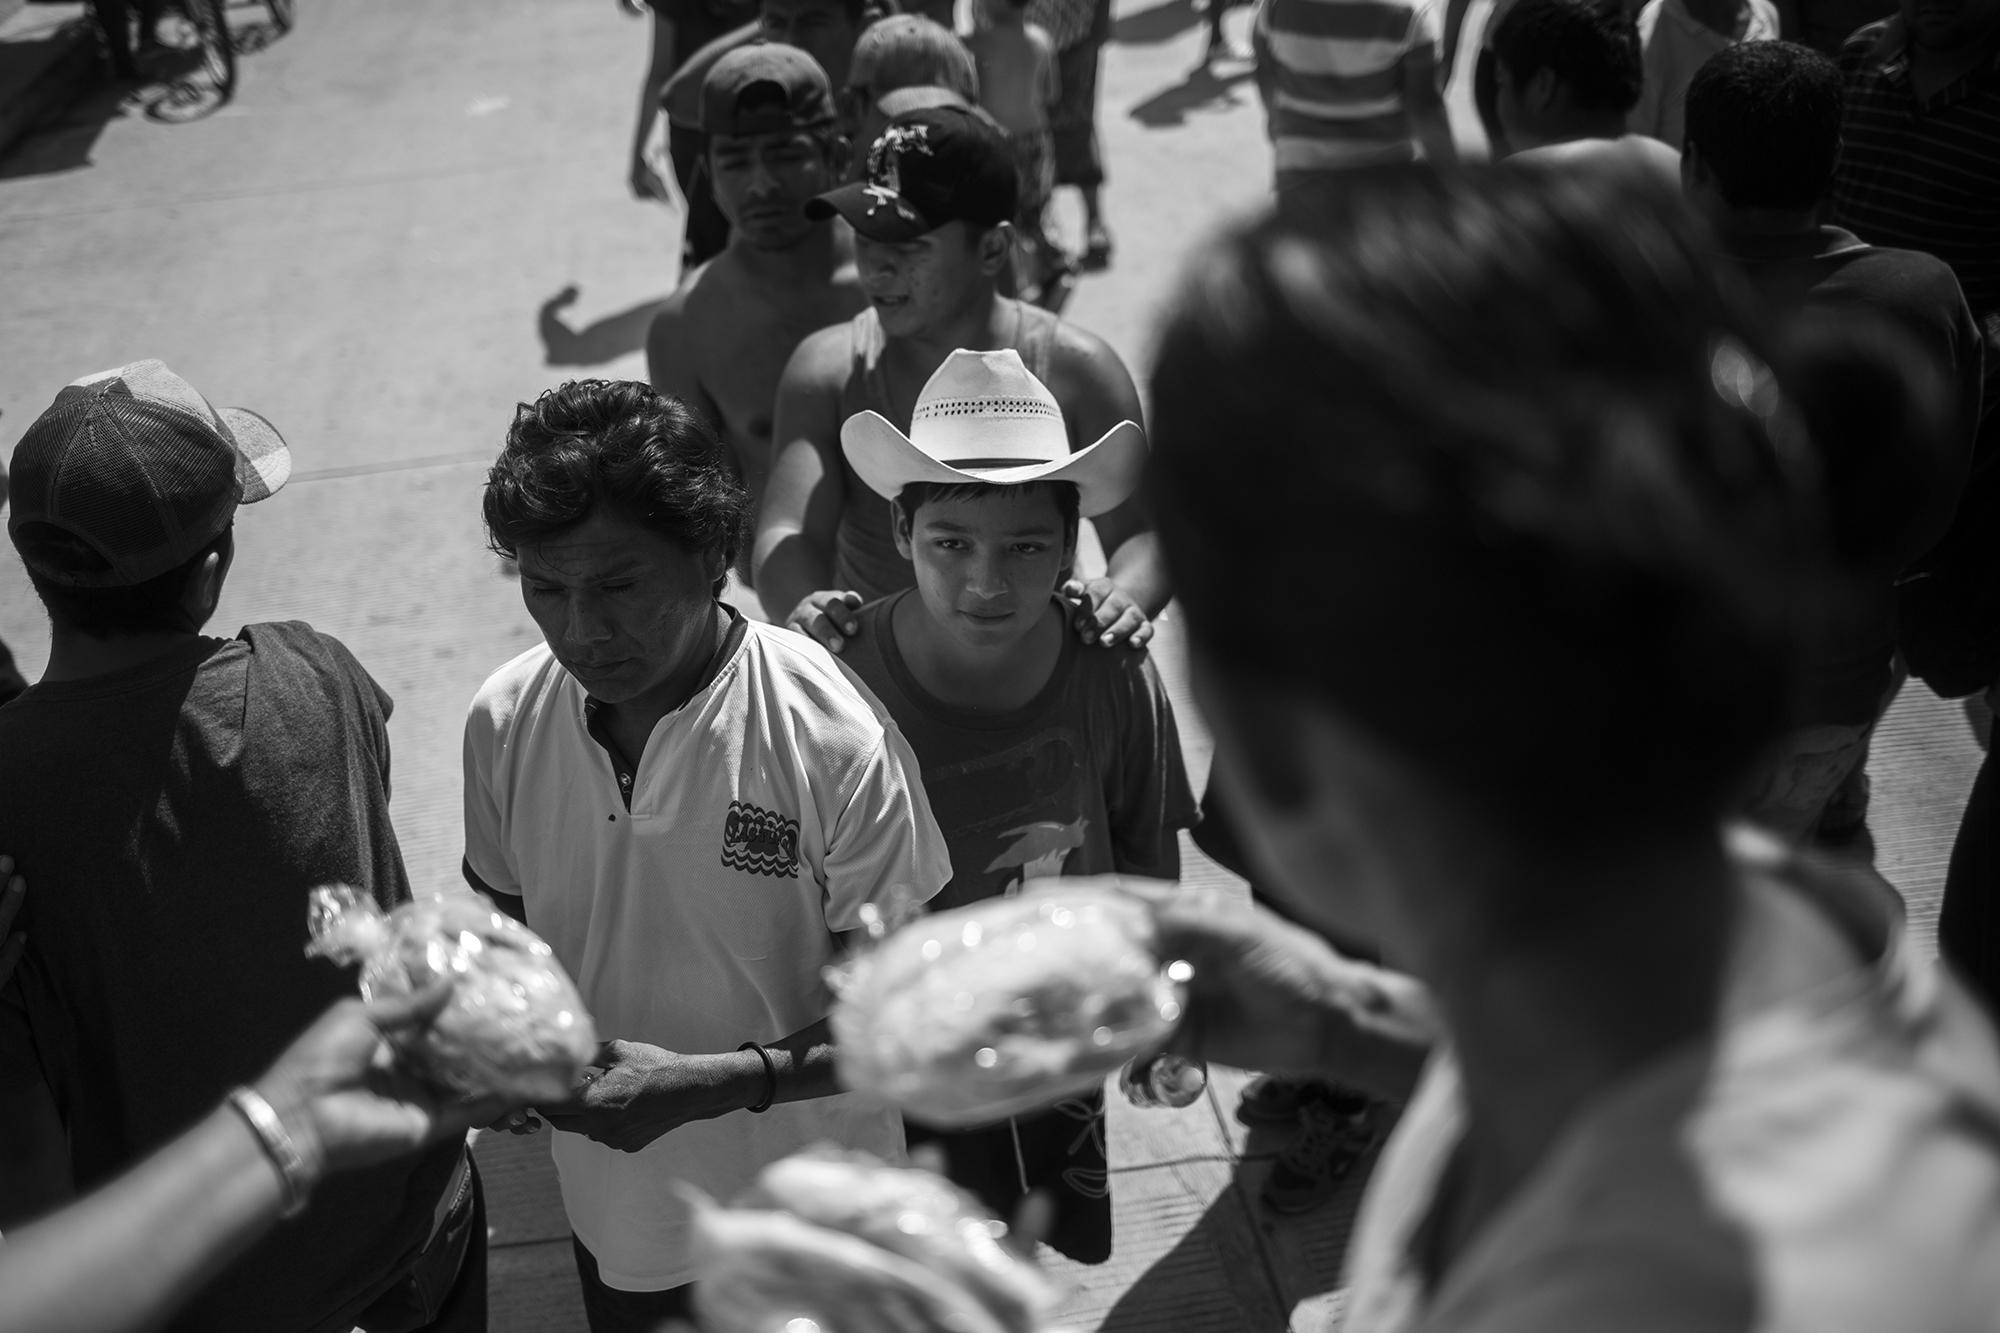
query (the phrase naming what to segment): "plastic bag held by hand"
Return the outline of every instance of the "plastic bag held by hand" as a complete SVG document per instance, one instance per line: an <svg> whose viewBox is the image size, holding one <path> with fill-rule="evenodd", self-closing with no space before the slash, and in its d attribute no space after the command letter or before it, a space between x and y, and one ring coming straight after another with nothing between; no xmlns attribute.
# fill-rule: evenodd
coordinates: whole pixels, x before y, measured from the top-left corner
<svg viewBox="0 0 2000 1333"><path fill-rule="evenodd" d="M696 1199L694 1245L700 1276L694 1295L703 1328L711 1333L768 1333L808 1319L823 1333L879 1333L889 1330L934 1333L1036 1333L1054 1302L1055 1290L1034 1262L1000 1243L1007 1230L954 1185L926 1171L886 1165L868 1154L830 1148L811 1149L770 1165L731 1209Z"/></svg>
<svg viewBox="0 0 2000 1333"><path fill-rule="evenodd" d="M361 964L360 991L364 998L410 994L443 979L454 982L449 1002L430 1026L404 1043L407 1052L435 1081L469 1095L500 1094L527 1103L563 1101L598 1048L594 1024L568 975L541 938L476 895L441 895L404 904L385 916L373 900L345 885L314 889L309 903L310 954Z"/></svg>
<svg viewBox="0 0 2000 1333"><path fill-rule="evenodd" d="M1142 901L1114 889L1046 880L1019 894L917 919L850 963L831 1016L844 1085L888 1100L912 1117L944 1129L983 1124L1046 1106L1094 1087L1128 1060L1157 1050L1171 1034L1183 1011L1188 966L1158 957L1152 913Z"/></svg>

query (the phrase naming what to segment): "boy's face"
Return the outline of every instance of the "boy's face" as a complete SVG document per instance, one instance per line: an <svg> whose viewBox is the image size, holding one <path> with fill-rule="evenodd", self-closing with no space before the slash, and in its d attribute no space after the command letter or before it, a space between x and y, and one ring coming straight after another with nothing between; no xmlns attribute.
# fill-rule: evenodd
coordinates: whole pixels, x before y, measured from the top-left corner
<svg viewBox="0 0 2000 1333"><path fill-rule="evenodd" d="M711 172L717 205L731 225L753 249L780 250L796 247L825 225L806 217L805 203L834 184L830 161L820 140L802 129L747 136L714 136L709 147Z"/></svg>
<svg viewBox="0 0 2000 1333"><path fill-rule="evenodd" d="M907 338L945 327L980 299L1008 254L1006 238L996 245L988 241L998 229L976 230L967 222L956 220L904 242L884 242L855 233L855 253L863 287L887 336Z"/></svg>
<svg viewBox="0 0 2000 1333"><path fill-rule="evenodd" d="M914 563L917 589L928 621L942 638L968 650L993 651L1014 645L1038 623L1074 553L1074 539L1047 484L969 499L933 499L920 504L912 522L905 523L900 506L895 509L897 547Z"/></svg>

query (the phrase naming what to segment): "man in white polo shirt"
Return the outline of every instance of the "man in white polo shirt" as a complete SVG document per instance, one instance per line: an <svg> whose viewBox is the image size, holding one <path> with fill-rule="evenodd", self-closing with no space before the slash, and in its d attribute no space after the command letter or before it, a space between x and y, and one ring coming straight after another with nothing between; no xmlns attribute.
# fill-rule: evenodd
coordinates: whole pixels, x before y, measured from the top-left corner
<svg viewBox="0 0 2000 1333"><path fill-rule="evenodd" d="M722 1198L737 1192L765 1162L827 1139L895 1158L904 1145L897 1115L837 1091L822 974L871 901L928 900L951 876L946 852L905 741L872 698L807 636L748 622L716 599L744 531L749 501L712 429L679 401L636 382L569 383L520 408L483 497L492 546L517 560L524 600L547 640L491 675L471 706L465 737L466 876L545 937L575 978L607 1042L567 1106L545 1107L593 1333L646 1327L686 1313L687 1213L672 1184L684 1180Z"/></svg>

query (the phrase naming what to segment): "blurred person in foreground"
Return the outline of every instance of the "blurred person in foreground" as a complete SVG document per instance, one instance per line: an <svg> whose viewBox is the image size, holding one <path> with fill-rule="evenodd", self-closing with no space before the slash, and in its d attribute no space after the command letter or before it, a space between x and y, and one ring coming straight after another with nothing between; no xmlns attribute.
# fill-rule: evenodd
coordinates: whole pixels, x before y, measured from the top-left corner
<svg viewBox="0 0 2000 1333"><path fill-rule="evenodd" d="M653 318L646 343L652 386L699 411L717 428L749 493L753 514L762 499L770 467L773 412L780 375L796 346L811 332L852 317L867 305L854 263L852 235L843 222L806 215L805 204L838 182L845 146L837 132L832 94L826 75L806 52L776 43L738 48L712 66L703 89L702 125L716 198L731 226L728 249L690 276Z"/></svg>
<svg viewBox="0 0 2000 1333"><path fill-rule="evenodd" d="M1902 333L1919 364L1911 376L1862 364L1810 386L1803 403L1825 419L1815 425L1834 509L1835 539L1849 559L1867 568L1866 591L1842 626L1813 655L1800 715L1805 726L1788 737L1746 813L1791 840L1852 841L1865 828L1868 738L1903 680L1893 663L1897 645L1893 581L1943 537L1967 475L1981 402L1982 351L1977 328L1951 269L1932 255L1863 243L1846 229L1822 222L1840 143L1842 80L1834 61L1799 44L1760 41L1731 47L1710 59L1689 83L1683 176L1688 199L1710 225L1723 258L1749 281L1772 316L1844 323L1873 318ZM1926 389L1912 398L1896 387L1912 377Z"/></svg>
<svg viewBox="0 0 2000 1333"><path fill-rule="evenodd" d="M1310 931L1199 891L1153 892L1167 950L1195 966L1185 1051L1243 1067L1332 1072L1411 1100L1371 1180L1348 1251L1345 1327L1351 1331L1774 1330L1931 1333L1987 1327L2000 1303L2000 1066L1992 1030L1950 973L1910 954L1894 900L1873 877L1793 856L1760 833L1724 829L1740 785L1786 717L1800 635L1829 573L1811 453L1759 329L1720 290L1676 198L1644 173L1477 168L1446 176L1404 168L1292 199L1207 248L1168 316L1154 376L1155 444L1147 479L1189 626L1194 678L1253 853ZM1283 618L1271 563L1319 569L1322 619ZM1378 939L1391 973L1340 958L1316 932Z"/></svg>
<svg viewBox="0 0 2000 1333"><path fill-rule="evenodd" d="M546 640L493 672L475 697L464 728L466 879L547 940L608 1040L565 1104L537 1108L548 1121L587 1317L594 1333L623 1333L689 1314L689 1210L674 1181L731 1199L768 1163L823 1140L900 1161L905 1143L895 1110L837 1087L824 970L864 927L870 903L928 901L951 873L909 746L873 698L816 643L774 626L751 623L717 599L746 527L748 499L710 425L680 402L635 382L567 383L518 408L482 503L491 545L518 563L523 601Z"/></svg>
<svg viewBox="0 0 2000 1333"><path fill-rule="evenodd" d="M1951 266L1982 334L1986 355L1983 403L1971 470L1949 531L1899 587L1900 643L1911 672L1943 698L1981 693L2000 701L2000 426L2000 155L2000 0L1904 0L1895 15L1856 31L1838 55L1847 92L1829 218L1869 243L1928 252ZM2000 783L1990 746L1965 810L1938 923L1941 948L1980 984L1989 1001L2000 1010Z"/></svg>
<svg viewBox="0 0 2000 1333"><path fill-rule="evenodd" d="M1257 9L1253 27L1256 80L1266 114L1266 132L1273 148L1276 185L1280 193L1329 171L1413 161L1420 155L1439 164L1456 160L1456 149L1445 111L1440 63L1444 7L1442 0L1269 0Z"/></svg>
<svg viewBox="0 0 2000 1333"><path fill-rule="evenodd" d="M25 691L28 683L18 670L11 652L4 643L0 641L0 706ZM8 493L7 475L4 463L0 463L0 508L6 504Z"/></svg>
<svg viewBox="0 0 2000 1333"><path fill-rule="evenodd" d="M91 374L65 387L14 447L9 533L51 621L51 652L41 680L0 711L0 844L37 884L19 919L31 945L0 999L0 1139L15 1153L32 1144L41 1178L10 1174L0 1225L24 1220L65 1195L102 1186L199 1121L354 986L352 975L307 955L309 892L326 882L350 883L387 911L411 896L390 813L389 696L339 641L299 621L254 623L227 639L205 633L240 553L234 529L240 506L269 498L291 475L291 452L272 424L247 409L215 406L158 360ZM324 1182L288 1181L285 1206L294 1216L208 1280L166 1327L177 1331L474 1330L486 1328L486 1239L480 1181L462 1142L444 1141L417 1156ZM241 550L247 564L283 560L271 534Z"/></svg>
<svg viewBox="0 0 2000 1333"><path fill-rule="evenodd" d="M1582 165L1636 158L1673 184L1679 181L1680 158L1676 150L1647 135L1630 132L1626 123L1641 94L1643 71L1638 32L1628 11L1616 0L1516 0L1491 34L1496 118L1511 159L1517 162L1559 162Z"/></svg>
<svg viewBox="0 0 2000 1333"><path fill-rule="evenodd" d="M922 388L953 351L1013 349L1059 404L1074 448L1102 437L1122 421L1141 421L1138 393L1120 358L1105 342L1044 310L999 294L998 281L1011 265L1019 180L1005 138L991 122L970 111L944 106L897 115L866 153L866 181L843 186L814 201L813 210L843 216L855 229L857 259L870 307L844 324L822 330L803 341L779 382L771 485L757 531L754 578L772 615L838 653L855 631L859 606L914 584L913 564L896 548L890 504L868 488L841 454L842 424L869 409L907 432ZM1066 580L1062 594L1075 608L1075 630L1088 644L1143 646L1168 595L1155 538L1141 505L1129 500L1093 519L1107 559L1104 575Z"/></svg>

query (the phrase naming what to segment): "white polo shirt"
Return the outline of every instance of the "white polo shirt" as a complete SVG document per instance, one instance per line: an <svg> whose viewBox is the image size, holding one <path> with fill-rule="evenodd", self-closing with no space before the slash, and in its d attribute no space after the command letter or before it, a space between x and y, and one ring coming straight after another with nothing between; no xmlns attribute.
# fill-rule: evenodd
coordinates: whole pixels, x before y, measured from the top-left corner
<svg viewBox="0 0 2000 1333"><path fill-rule="evenodd" d="M906 741L869 693L819 645L797 633L752 622L711 683L656 725L640 758L627 811L608 754L586 731L586 691L541 644L495 671L471 704L464 745L467 864L491 889L523 896L528 920L574 977L603 1037L645 1042L684 1054L732 1051L745 1041L769 1042L816 1022L831 1006L821 969L836 959L835 933L861 928L860 907L897 883L925 902L951 878L948 857ZM659 1291L693 1280L687 1254L687 1211L669 1185L682 1179L725 1201L745 1186L763 1164L825 1139L899 1159L904 1146L897 1114L845 1094L685 1125L632 1155L559 1131L551 1141L570 1223L614 1288Z"/></svg>

